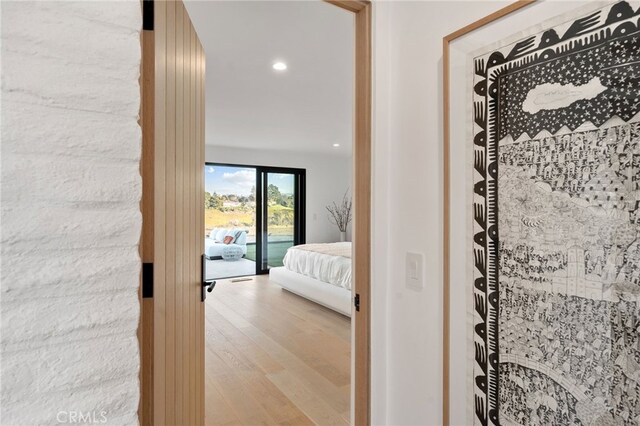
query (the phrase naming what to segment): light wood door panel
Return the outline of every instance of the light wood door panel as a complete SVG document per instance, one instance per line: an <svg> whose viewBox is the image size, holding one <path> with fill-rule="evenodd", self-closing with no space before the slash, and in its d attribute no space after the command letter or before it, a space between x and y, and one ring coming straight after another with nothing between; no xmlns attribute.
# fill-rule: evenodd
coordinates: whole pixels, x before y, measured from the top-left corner
<svg viewBox="0 0 640 426"><path fill-rule="evenodd" d="M204 51L182 2L178 0L153 2L153 31L143 31L143 105L142 112L143 134L143 181L143 228L149 230L143 234L141 245L145 262L153 262L153 299L143 299L141 326L142 371L140 420L142 424L177 425L202 425L204 420L204 308L201 299L201 255L204 249L204 174ZM145 108L150 103L154 106Z"/></svg>

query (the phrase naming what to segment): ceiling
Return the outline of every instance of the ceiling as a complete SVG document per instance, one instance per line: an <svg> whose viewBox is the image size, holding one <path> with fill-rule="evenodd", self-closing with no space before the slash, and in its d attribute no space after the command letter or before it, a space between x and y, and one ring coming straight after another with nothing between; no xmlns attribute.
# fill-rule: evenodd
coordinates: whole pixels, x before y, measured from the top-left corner
<svg viewBox="0 0 640 426"><path fill-rule="evenodd" d="M353 126L354 34L354 18L352 14L333 5L319 1L185 1L187 9L207 55L206 86L206 141L208 145L244 148L315 152L340 155L351 155ZM278 61L286 62L288 70L276 72L271 66Z"/></svg>

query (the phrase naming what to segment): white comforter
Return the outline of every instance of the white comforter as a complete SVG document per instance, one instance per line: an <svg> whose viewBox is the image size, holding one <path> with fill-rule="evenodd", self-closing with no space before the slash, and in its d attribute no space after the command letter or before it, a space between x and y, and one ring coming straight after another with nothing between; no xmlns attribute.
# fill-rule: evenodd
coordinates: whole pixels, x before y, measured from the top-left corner
<svg viewBox="0 0 640 426"><path fill-rule="evenodd" d="M351 242L344 242L342 243L316 244L301 245L289 248L284 258L283 262L286 269L315 279L327 283L351 290Z"/></svg>

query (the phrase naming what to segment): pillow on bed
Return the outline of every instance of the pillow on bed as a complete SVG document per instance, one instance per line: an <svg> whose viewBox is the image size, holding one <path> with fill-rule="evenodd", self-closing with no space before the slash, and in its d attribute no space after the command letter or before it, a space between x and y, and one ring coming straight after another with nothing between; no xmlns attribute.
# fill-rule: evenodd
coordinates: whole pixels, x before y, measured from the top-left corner
<svg viewBox="0 0 640 426"><path fill-rule="evenodd" d="M215 240L215 238L219 229L220 228L214 228L210 231L209 238Z"/></svg>
<svg viewBox="0 0 640 426"><path fill-rule="evenodd" d="M223 243L228 245L234 242L234 237L229 235L228 235L224 237Z"/></svg>

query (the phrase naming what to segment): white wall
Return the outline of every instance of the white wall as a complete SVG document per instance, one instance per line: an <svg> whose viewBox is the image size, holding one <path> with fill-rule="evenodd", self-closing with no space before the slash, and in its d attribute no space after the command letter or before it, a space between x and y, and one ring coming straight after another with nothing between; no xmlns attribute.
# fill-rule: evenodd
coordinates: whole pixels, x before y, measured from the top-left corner
<svg viewBox="0 0 640 426"><path fill-rule="evenodd" d="M141 190L139 167L141 134L137 121L138 110L141 13L139 2L1 2L2 111L0 200L1 236L0 314L1 326L1 424L50 424L69 422L73 411L115 424L137 423L139 354L136 334L139 312L137 291L140 266L137 247L140 234L139 202Z"/></svg>
<svg viewBox="0 0 640 426"><path fill-rule="evenodd" d="M206 145L205 158L207 162L228 163L233 164L301 168L306 169L306 243L322 243L339 241L339 229L328 220L328 213L325 207L334 201L340 202L347 188L351 192L352 186L351 157L337 156L332 156L324 154L301 152L245 149ZM351 225L349 225L348 236L350 236Z"/></svg>
<svg viewBox="0 0 640 426"><path fill-rule="evenodd" d="M415 2L395 1L391 2L374 2L374 47L376 74L374 85L374 177L373 266L372 373L372 419L374 424L403 425L438 425L442 419L442 222L443 169L442 159L442 38L449 33L498 9L505 5L495 1L433 1ZM419 292L404 287L405 256L408 251L426 254L426 277L424 289Z"/></svg>

